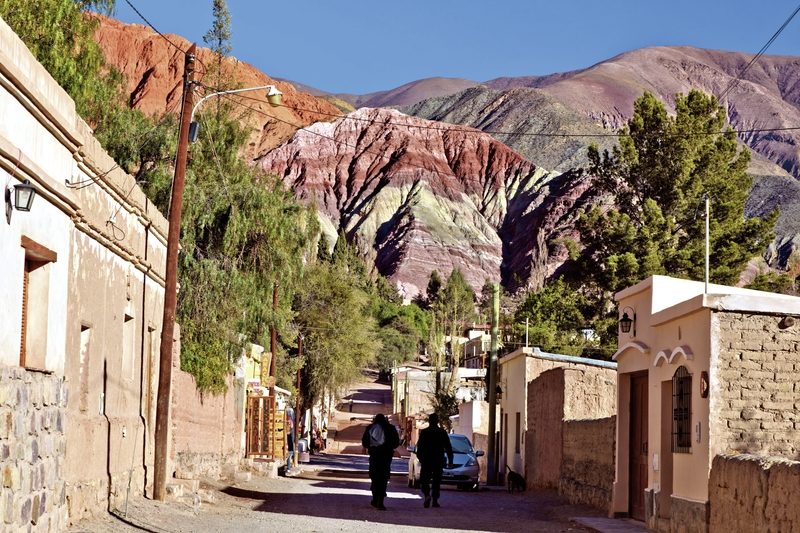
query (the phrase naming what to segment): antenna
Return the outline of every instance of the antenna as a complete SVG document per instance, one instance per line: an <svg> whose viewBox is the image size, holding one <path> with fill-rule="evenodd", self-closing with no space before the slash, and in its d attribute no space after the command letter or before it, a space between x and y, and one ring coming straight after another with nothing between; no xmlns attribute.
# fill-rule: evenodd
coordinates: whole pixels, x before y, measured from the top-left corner
<svg viewBox="0 0 800 533"><path fill-rule="evenodd" d="M704 194L705 206L705 276L704 278L705 282L704 293L708 294L709 279L710 233L710 201L708 193Z"/></svg>

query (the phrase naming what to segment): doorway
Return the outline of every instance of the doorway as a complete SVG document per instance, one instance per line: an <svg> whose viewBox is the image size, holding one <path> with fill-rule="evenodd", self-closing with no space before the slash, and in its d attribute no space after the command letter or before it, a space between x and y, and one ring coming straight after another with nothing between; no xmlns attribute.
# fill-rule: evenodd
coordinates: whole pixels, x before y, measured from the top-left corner
<svg viewBox="0 0 800 533"><path fill-rule="evenodd" d="M645 520L645 491L647 487L648 447L648 376L646 372L632 375L631 380L630 416L629 479L629 514L632 518L643 521Z"/></svg>

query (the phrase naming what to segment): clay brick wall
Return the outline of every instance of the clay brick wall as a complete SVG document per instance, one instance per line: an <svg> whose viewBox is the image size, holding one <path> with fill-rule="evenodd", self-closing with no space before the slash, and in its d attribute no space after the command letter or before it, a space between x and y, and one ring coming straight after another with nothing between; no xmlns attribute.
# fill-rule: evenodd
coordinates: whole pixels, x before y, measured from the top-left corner
<svg viewBox="0 0 800 533"><path fill-rule="evenodd" d="M212 477L224 477L230 475L244 456L243 440L244 426L244 388L240 381L229 378L227 393L218 396L200 393L196 388L193 376L173 367L172 404L171 408L172 430L172 443L171 456L174 462L175 478L192 479L205 476Z"/></svg>
<svg viewBox="0 0 800 533"><path fill-rule="evenodd" d="M601 509L608 509L611 501L613 484L615 476L615 453L616 415L592 420L564 420L562 435L563 444L561 470L558 482L558 491L573 503L582 503Z"/></svg>
<svg viewBox="0 0 800 533"><path fill-rule="evenodd" d="M526 482L529 488L557 488L560 474L562 458L562 427L564 415L565 382L563 369L552 369L542 373L528 384L528 429L525 440L525 471Z"/></svg>
<svg viewBox="0 0 800 533"><path fill-rule="evenodd" d="M64 430L67 396L67 386L63 378L53 375L27 371L16 367L0 367L0 531L60 531L67 526L67 506L65 481L58 476L64 465L66 440Z"/></svg>
<svg viewBox="0 0 800 533"><path fill-rule="evenodd" d="M763 455L777 455L800 460L800 336L800 323L787 327L781 316L718 312L714 314L719 326L718 376L711 375L712 387L711 395L712 407L711 421L712 453L742 452Z"/></svg>
<svg viewBox="0 0 800 533"><path fill-rule="evenodd" d="M614 462L616 419L616 370L583 365L579 367L572 365L567 368L556 368L544 372L528 384L528 428L525 441L526 465L526 482L530 488L554 488L574 503L581 503L605 509L610 505L614 476Z"/></svg>
<svg viewBox="0 0 800 533"><path fill-rule="evenodd" d="M745 531L781 532L800 531L800 462L791 461L781 458L772 458L744 454L735 456L718 455L714 458L709 483L710 518L709 531L723 533Z"/></svg>

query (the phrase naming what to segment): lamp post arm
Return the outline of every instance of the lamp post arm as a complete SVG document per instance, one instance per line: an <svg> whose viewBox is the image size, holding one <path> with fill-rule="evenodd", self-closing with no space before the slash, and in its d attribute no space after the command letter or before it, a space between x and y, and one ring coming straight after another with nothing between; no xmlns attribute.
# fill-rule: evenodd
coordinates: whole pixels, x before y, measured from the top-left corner
<svg viewBox="0 0 800 533"><path fill-rule="evenodd" d="M230 94L235 94L239 93L265 89L269 89L268 96L282 94L275 85L267 85L263 86L230 90L215 92L202 97L194 106L192 110L190 121L193 121L197 110L198 110L202 103L213 97Z"/></svg>

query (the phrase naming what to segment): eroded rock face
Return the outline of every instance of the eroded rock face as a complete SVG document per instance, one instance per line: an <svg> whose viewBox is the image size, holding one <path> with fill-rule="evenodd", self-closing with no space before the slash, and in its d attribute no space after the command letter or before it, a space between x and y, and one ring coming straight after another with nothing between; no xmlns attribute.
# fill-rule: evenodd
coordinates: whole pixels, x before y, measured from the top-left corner
<svg viewBox="0 0 800 533"><path fill-rule="evenodd" d="M501 280L510 288L539 283L563 262L567 251L554 241L571 233L574 203L587 201L588 183L570 174L558 176L539 168L487 134L468 128L448 125L411 117L394 110L363 108L333 123L318 123L296 133L290 140L258 161L264 170L281 176L303 202L317 207L328 244L332 246L341 227L366 256L374 261L380 272L394 280L405 298L411 298L424 291L430 274L435 268L446 277L453 268L460 268L468 281L478 291L486 280Z"/></svg>
<svg viewBox="0 0 800 533"><path fill-rule="evenodd" d="M167 112L178 112L181 95L184 58L182 54L149 28L140 25L123 23L110 18L98 17L101 23L95 36L104 51L107 61L124 75L131 106L149 115L160 116ZM237 112L253 130L249 150L246 156L253 159L286 141L298 128L339 114L338 110L326 100L298 91L289 83L273 79L251 65L230 57L225 59L222 68L241 88L275 84L284 94L282 107L273 108L267 103L265 91L246 92L247 98L233 97L252 110L240 106ZM208 85L215 85L218 78L213 74L217 59L209 49L198 47L197 79ZM192 44L179 35L167 34L170 40L185 50Z"/></svg>

